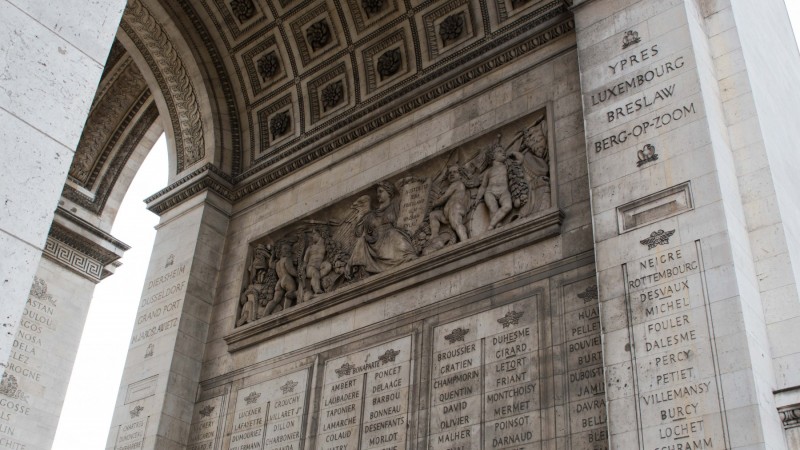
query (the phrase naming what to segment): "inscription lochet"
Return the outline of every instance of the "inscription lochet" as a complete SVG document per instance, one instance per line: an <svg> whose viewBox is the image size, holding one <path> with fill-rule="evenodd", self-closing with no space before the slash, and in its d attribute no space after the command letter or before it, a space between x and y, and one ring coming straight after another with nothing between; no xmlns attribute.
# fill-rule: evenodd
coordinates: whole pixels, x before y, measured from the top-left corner
<svg viewBox="0 0 800 450"><path fill-rule="evenodd" d="M531 309L532 302L522 301L517 303L478 314L434 329L430 400L431 409L428 436L428 447L432 449L471 448L528 448L541 442L541 427L539 381L539 336L536 316ZM458 340L449 339L456 330L475 329Z"/></svg>
<svg viewBox="0 0 800 450"><path fill-rule="evenodd" d="M411 385L411 362L410 358L411 338L406 337L329 361L325 364L324 379L316 441L317 449L323 450L367 448L400 449L406 448L406 433L408 422L408 404Z"/></svg>
<svg viewBox="0 0 800 450"><path fill-rule="evenodd" d="M476 238L492 230L549 210L552 205L547 121L544 112L540 112L507 127L515 131L511 139L503 141L502 135L484 136L391 180L380 181L371 192L361 193L314 216L254 243L237 311L236 326L240 327L325 295L350 284L393 269L456 244Z"/></svg>
<svg viewBox="0 0 800 450"><path fill-rule="evenodd" d="M633 340L633 357L638 378L637 389L637 402L645 448L681 448L704 449L727 448L723 427L722 408L718 397L719 375L714 363L701 261L698 241L661 251L654 255L626 265L625 270Z"/></svg>

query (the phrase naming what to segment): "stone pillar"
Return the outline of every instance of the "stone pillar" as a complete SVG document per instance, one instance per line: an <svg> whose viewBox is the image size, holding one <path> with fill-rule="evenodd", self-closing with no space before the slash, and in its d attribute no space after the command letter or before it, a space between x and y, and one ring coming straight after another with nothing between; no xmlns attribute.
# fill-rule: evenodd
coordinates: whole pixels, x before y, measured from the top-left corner
<svg viewBox="0 0 800 450"><path fill-rule="evenodd" d="M95 2L90 7L82 3L76 9L76 2L38 2L22 0L0 0L0 117L0 141L4 143L3 176L0 180L0 200L4 211L0 216L0 294L3 300L0 340L0 364L4 365L8 360L26 302L45 243L50 224L110 47L126 2L122 0Z"/></svg>
<svg viewBox="0 0 800 450"><path fill-rule="evenodd" d="M103 278L111 274L123 252L128 249L126 245L59 207L56 212L36 275L21 317L20 326L16 333L0 384L0 447L18 449L49 449L52 445L69 381L95 285Z"/></svg>
<svg viewBox="0 0 800 450"><path fill-rule="evenodd" d="M726 93L717 72L732 69L715 60L728 41L719 32L721 21L706 20L708 3L689 0L594 0L580 3L574 7L579 54L603 335L610 445L614 449L691 448L786 448L772 392L775 380L748 226L754 213L743 206L733 138L744 132L734 126L739 109L724 102Z"/></svg>
<svg viewBox="0 0 800 450"><path fill-rule="evenodd" d="M161 217L143 290L106 448L184 449L187 443L215 292L217 276L221 262L230 206L214 194L204 192L165 212Z"/></svg>

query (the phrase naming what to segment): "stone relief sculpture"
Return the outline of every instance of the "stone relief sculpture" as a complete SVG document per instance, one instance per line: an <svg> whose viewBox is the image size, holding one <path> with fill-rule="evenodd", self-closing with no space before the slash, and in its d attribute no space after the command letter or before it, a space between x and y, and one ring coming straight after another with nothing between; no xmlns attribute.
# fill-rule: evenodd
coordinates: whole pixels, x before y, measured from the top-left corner
<svg viewBox="0 0 800 450"><path fill-rule="evenodd" d="M540 112L532 117L504 127L502 131L513 137L504 145L502 133L483 137L412 169L397 179L384 180L352 200L342 202L255 244L247 268L247 279L240 298L236 323L238 327L305 302L313 301L338 289L457 244L477 238L493 230L551 208L550 162L545 114Z"/></svg>

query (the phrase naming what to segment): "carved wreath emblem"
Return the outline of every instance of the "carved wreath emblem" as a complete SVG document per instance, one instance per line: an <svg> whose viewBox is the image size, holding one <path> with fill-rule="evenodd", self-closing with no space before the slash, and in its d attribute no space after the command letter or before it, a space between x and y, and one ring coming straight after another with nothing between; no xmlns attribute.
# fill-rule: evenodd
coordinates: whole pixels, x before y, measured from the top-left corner
<svg viewBox="0 0 800 450"><path fill-rule="evenodd" d="M344 97L344 86L341 80L340 80L326 86L321 92L322 100L323 110L327 110L334 107L340 103L341 103Z"/></svg>
<svg viewBox="0 0 800 450"><path fill-rule="evenodd" d="M639 36L638 32L631 30L627 30L623 37L623 44L622 49L625 49L642 41Z"/></svg>
<svg viewBox="0 0 800 450"><path fill-rule="evenodd" d="M377 70L382 80L395 74L398 72L402 65L402 56L399 48L395 48L387 51L378 58L377 65Z"/></svg>
<svg viewBox="0 0 800 450"><path fill-rule="evenodd" d="M137 405L135 408L130 411L129 411L131 419L138 417L139 417L140 413L145 409L141 405Z"/></svg>
<svg viewBox="0 0 800 450"><path fill-rule="evenodd" d="M255 12L255 7L252 0L230 0L230 6L234 14L236 15L240 22L244 22L248 20L254 16Z"/></svg>
<svg viewBox="0 0 800 450"><path fill-rule="evenodd" d="M444 336L445 339L451 344L452 344L458 341L464 341L464 337L468 334L470 330L459 327L455 329L450 333Z"/></svg>
<svg viewBox="0 0 800 450"><path fill-rule="evenodd" d="M580 298L584 300L584 304L592 300L595 300L599 298L597 285L593 285L589 287L583 292L576 295Z"/></svg>
<svg viewBox="0 0 800 450"><path fill-rule="evenodd" d="M379 12L383 8L384 2L383 0L362 0L362 6L365 12L369 14L375 14Z"/></svg>
<svg viewBox="0 0 800 450"><path fill-rule="evenodd" d="M306 32L306 37L313 51L315 51L322 48L329 43L331 38L330 29L328 25L324 20L320 20L309 27Z"/></svg>
<svg viewBox="0 0 800 450"><path fill-rule="evenodd" d="M276 74L278 70L279 62L278 58L275 52L270 52L257 60L257 68L258 72L262 79L262 81L266 81L271 78Z"/></svg>
<svg viewBox="0 0 800 450"><path fill-rule="evenodd" d="M339 369L335 369L335 372L339 378L345 376L350 375L355 367L355 366L350 364L346 361Z"/></svg>
<svg viewBox="0 0 800 450"><path fill-rule="evenodd" d="M257 392L253 391L245 397L246 404L249 405L254 403L257 402L261 395L262 394Z"/></svg>
<svg viewBox="0 0 800 450"><path fill-rule="evenodd" d="M505 316L497 320L497 322L503 325L503 328L506 328L512 325L516 325L519 323L519 319L525 314L522 312L508 311Z"/></svg>
<svg viewBox="0 0 800 450"><path fill-rule="evenodd" d="M215 406L209 405L208 404L202 408L199 412L199 414L203 417L208 417L212 414L215 409Z"/></svg>
<svg viewBox="0 0 800 450"><path fill-rule="evenodd" d="M280 387L281 390L284 395L290 393L294 392L295 387L299 384L294 380L290 380Z"/></svg>
<svg viewBox="0 0 800 450"><path fill-rule="evenodd" d="M291 119L287 112L283 111L276 114L270 119L270 131L273 140L280 136L284 135L288 131Z"/></svg>
<svg viewBox="0 0 800 450"><path fill-rule="evenodd" d="M669 244L669 240L671 236L675 233L675 230L666 231L662 230L658 230L651 233L649 237L639 242L643 245L647 245L649 250L661 245Z"/></svg>
<svg viewBox="0 0 800 450"><path fill-rule="evenodd" d="M384 364L386 364L390 362L394 362L397 356L399 355L400 351L397 351L393 349L390 349L377 358Z"/></svg>
<svg viewBox="0 0 800 450"><path fill-rule="evenodd" d="M443 46L446 46L448 42L457 40L462 35L464 30L465 21L464 12L448 16L439 24L439 35L442 40Z"/></svg>

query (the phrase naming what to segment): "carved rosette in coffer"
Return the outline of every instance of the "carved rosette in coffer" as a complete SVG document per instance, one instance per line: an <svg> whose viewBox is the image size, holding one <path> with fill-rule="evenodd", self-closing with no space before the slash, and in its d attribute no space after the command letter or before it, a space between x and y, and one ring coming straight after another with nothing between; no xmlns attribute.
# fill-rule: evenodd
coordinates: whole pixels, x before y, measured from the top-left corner
<svg viewBox="0 0 800 450"><path fill-rule="evenodd" d="M432 269L437 262L461 258L460 251L468 251L473 256L488 245L494 245L522 235L533 235L539 228L528 226L551 216L558 216L551 174L554 170L552 144L548 137L549 122L545 108L426 161L393 178L380 181L370 188L251 244L236 316L236 328L313 303L330 302L333 297L358 285L370 284L372 280L411 276Z"/></svg>

